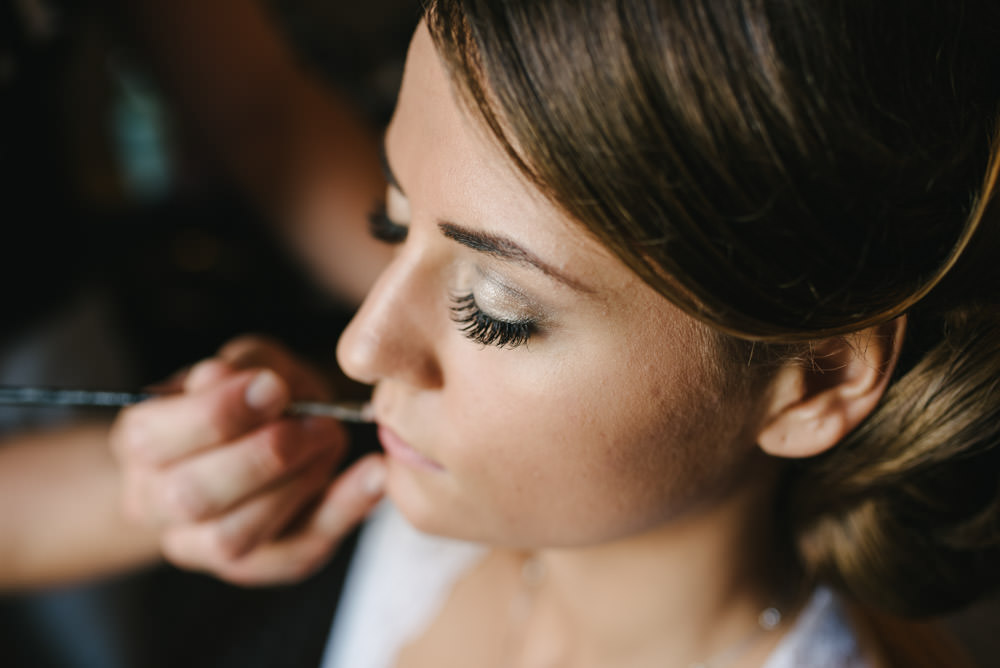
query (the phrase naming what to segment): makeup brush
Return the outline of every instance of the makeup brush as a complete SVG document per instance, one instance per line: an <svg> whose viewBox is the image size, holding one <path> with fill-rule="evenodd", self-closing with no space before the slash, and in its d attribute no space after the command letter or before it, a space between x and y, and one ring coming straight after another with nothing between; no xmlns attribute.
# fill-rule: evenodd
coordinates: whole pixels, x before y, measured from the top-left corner
<svg viewBox="0 0 1000 668"><path fill-rule="evenodd" d="M21 386L0 386L0 404L26 406L95 407L107 407L116 408L131 405L152 398L165 395L147 392L137 392ZM287 415L301 415L329 417L346 422L362 423L373 422L374 418L370 402L342 402L292 401L286 411Z"/></svg>

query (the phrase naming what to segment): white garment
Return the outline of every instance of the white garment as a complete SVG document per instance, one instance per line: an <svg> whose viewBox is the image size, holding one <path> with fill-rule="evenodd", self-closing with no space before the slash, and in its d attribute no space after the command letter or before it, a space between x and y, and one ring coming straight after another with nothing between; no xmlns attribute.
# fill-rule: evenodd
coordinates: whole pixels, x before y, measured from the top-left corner
<svg viewBox="0 0 1000 668"><path fill-rule="evenodd" d="M426 625L432 622L457 579L488 551L479 545L424 534L413 528L387 499L367 519L350 566L325 651L321 668L390 668L403 645L420 635Z"/></svg>
<svg viewBox="0 0 1000 668"><path fill-rule="evenodd" d="M347 578L323 658L322 668L392 668L398 653L405 644L419 636L434 619L456 581L488 551L482 546L428 535L415 530L387 500L369 518L363 530ZM842 606L830 590L819 587L762 668L868 668Z"/></svg>
<svg viewBox="0 0 1000 668"><path fill-rule="evenodd" d="M862 654L857 638L849 622L843 606L831 590L821 587L815 590L810 600L800 613L794 625L781 641L762 668L869 668L871 664Z"/></svg>

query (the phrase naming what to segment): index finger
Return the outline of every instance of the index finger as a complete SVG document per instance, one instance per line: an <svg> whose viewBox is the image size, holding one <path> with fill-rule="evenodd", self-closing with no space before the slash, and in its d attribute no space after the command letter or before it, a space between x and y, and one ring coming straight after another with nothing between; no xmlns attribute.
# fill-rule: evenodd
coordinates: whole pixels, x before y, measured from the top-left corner
<svg viewBox="0 0 1000 668"><path fill-rule="evenodd" d="M281 415L289 403L289 390L284 381L273 371L256 369L235 373L216 384L197 391L149 399L122 411L112 430L112 445L121 457L153 465L164 465L230 441Z"/></svg>

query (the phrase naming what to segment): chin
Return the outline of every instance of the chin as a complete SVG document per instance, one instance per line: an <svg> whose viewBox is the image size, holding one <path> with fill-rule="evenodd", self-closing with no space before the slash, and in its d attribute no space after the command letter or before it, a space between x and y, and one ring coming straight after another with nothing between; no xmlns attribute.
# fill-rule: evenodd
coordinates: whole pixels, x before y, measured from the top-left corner
<svg viewBox="0 0 1000 668"><path fill-rule="evenodd" d="M386 495L405 519L415 528L424 533L448 537L469 539L455 531L454 521L456 513L445 513L444 509L449 505L454 506L454 502L446 504L445 500L426 484L406 465L393 462L390 458L386 488ZM451 522L444 515L451 515Z"/></svg>

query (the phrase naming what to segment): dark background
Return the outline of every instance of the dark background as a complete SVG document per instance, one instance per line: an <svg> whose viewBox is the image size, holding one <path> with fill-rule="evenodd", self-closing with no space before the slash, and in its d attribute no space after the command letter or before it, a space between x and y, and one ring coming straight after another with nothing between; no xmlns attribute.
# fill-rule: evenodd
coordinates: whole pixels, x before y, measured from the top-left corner
<svg viewBox="0 0 1000 668"><path fill-rule="evenodd" d="M0 351L86 294L98 294L108 307L102 324L115 339L112 355L127 372L131 386L155 382L183 366L208 355L229 338L249 331L273 335L331 374L346 392L359 390L338 376L332 352L352 309L329 298L300 267L267 220L211 166L216 162L187 139L183 124L106 26L100 12L85 2L40 2L58 15L58 30L41 42L25 32L14 0L0 0L0 303ZM353 536L324 570L300 585L255 589L236 588L209 577L160 566L76 586L0 596L0 665L11 668L209 668L317 665L353 540ZM314 0L276 0L268 3L278 24L311 67L354 99L379 124L388 121L418 3L411 0L372 0L364 4ZM993 602L950 620L987 667L1000 665L1000 622ZM356 455L375 446L369 428L352 428ZM159 172L145 161L156 147L165 152Z"/></svg>
<svg viewBox="0 0 1000 668"><path fill-rule="evenodd" d="M335 343L352 310L331 298L307 275L272 225L213 166L218 162L189 140L184 125L93 2L0 0L0 309L0 354L95 295L101 306L97 332L110 350L90 350L81 338L77 358L106 356L119 370L105 375L56 370L55 378L81 378L93 386L126 382L129 388L159 381L179 368L208 356L231 337L248 332L272 335L328 373L344 394L360 390L337 373L334 357ZM302 583L285 587L242 588L163 565L79 585L0 595L0 665L11 668L185 668L318 665L353 540L353 535L324 570ZM417 17L417 2L373 1L360 8L337 7L348 3L289 0L268 3L276 22L310 67L353 98L379 124L389 119L408 41ZM376 446L369 427L352 427L352 459ZM46 31L25 22L24 4L41 6L55 19ZM47 378L26 376L3 382L43 382ZM34 412L20 421L40 422L45 413Z"/></svg>

